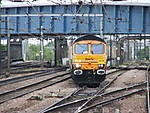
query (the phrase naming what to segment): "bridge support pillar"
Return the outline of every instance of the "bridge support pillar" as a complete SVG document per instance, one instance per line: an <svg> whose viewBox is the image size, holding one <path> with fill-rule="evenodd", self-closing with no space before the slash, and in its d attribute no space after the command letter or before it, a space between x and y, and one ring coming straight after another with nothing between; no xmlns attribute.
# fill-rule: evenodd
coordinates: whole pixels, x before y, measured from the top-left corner
<svg viewBox="0 0 150 113"><path fill-rule="evenodd" d="M10 57L11 61L18 61L23 60L22 51L22 40L20 39L16 40L15 38L13 42L12 40L10 43Z"/></svg>
<svg viewBox="0 0 150 113"><path fill-rule="evenodd" d="M136 43L134 39L134 60L136 59L136 44L135 43Z"/></svg>
<svg viewBox="0 0 150 113"><path fill-rule="evenodd" d="M118 55L120 59L119 60L119 64L122 64L123 63L124 55L124 54L123 41L119 41L118 50L119 54L118 52Z"/></svg>
<svg viewBox="0 0 150 113"><path fill-rule="evenodd" d="M110 59L109 57L110 63L110 68L112 65L112 36L110 34Z"/></svg>
<svg viewBox="0 0 150 113"><path fill-rule="evenodd" d="M127 50L128 48L127 53L127 61L131 60L130 59L130 42L131 41L127 40Z"/></svg>
<svg viewBox="0 0 150 113"><path fill-rule="evenodd" d="M4 40L3 42L4 39L0 36L0 75L6 75L7 71L9 71L8 68L8 61L7 50L7 46L4 42L3 44Z"/></svg>
<svg viewBox="0 0 150 113"><path fill-rule="evenodd" d="M140 62L142 60L141 51L142 53L141 48L141 39L140 42L140 50L139 54Z"/></svg>
<svg viewBox="0 0 150 113"><path fill-rule="evenodd" d="M58 66L63 64L63 58L66 58L68 56L68 52L67 41L63 36L63 38L61 37L57 38L59 37L55 38L55 66Z"/></svg>

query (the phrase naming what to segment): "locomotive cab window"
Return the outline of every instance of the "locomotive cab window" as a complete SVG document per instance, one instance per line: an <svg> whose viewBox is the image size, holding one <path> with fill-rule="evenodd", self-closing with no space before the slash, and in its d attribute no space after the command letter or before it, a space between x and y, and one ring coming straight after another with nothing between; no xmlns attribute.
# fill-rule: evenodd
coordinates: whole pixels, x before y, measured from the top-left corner
<svg viewBox="0 0 150 113"><path fill-rule="evenodd" d="M78 54L87 54L88 52L88 45L86 44L76 44L75 47L75 53Z"/></svg>
<svg viewBox="0 0 150 113"><path fill-rule="evenodd" d="M91 47L91 53L94 54L104 54L104 45L102 44L92 44Z"/></svg>

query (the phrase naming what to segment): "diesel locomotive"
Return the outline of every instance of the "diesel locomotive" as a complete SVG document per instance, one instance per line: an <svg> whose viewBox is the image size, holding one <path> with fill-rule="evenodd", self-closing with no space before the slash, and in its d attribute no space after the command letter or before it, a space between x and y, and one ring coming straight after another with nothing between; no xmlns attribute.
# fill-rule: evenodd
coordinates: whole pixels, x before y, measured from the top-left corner
<svg viewBox="0 0 150 113"><path fill-rule="evenodd" d="M71 70L72 78L76 83L80 85L87 84L100 84L100 82L104 80L106 75L106 62L107 58L106 51L107 47L106 43L103 38L104 37L99 37L92 35L88 35L77 38L72 44L72 48L71 55L72 53L71 66Z"/></svg>

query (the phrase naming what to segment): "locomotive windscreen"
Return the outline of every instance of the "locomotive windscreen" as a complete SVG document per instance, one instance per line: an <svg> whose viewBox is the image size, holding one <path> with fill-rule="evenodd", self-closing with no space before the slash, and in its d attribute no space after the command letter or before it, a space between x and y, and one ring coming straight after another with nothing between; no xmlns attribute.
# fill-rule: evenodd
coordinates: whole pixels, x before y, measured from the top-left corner
<svg viewBox="0 0 150 113"><path fill-rule="evenodd" d="M104 52L104 45L102 44L92 44L91 49L91 53L94 54L103 54Z"/></svg>
<svg viewBox="0 0 150 113"><path fill-rule="evenodd" d="M88 44L76 44L75 49L76 47L75 52L77 54L87 54L88 52Z"/></svg>

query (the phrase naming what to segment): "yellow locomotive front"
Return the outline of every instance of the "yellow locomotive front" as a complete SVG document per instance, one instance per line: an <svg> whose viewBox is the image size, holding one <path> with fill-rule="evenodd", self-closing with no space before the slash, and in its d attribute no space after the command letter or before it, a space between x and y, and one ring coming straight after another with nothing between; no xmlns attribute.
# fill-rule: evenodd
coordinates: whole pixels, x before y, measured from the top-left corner
<svg viewBox="0 0 150 113"><path fill-rule="evenodd" d="M106 75L106 45L105 41L101 38L92 35L88 35L88 36L81 37L74 41L73 45L72 56L73 54L72 63L72 77L75 82L79 84L99 84L100 82L100 81L104 80L104 79Z"/></svg>

